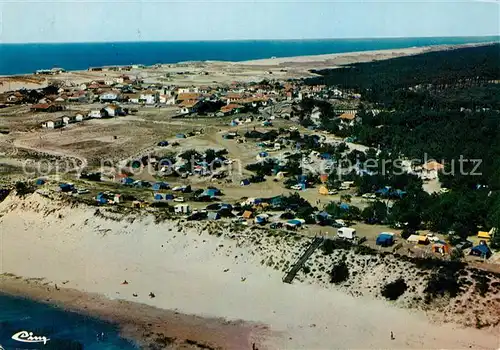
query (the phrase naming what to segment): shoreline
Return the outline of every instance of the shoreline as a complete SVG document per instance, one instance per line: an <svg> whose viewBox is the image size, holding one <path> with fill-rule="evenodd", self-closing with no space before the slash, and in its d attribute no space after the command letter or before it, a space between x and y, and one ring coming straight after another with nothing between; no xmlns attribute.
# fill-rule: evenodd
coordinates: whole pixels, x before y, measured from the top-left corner
<svg viewBox="0 0 500 350"><path fill-rule="evenodd" d="M253 65L277 65L303 63L326 63L329 61L333 61L336 59L349 58L354 59L361 56L380 56L383 58L377 59L372 59L367 61L382 60L398 57L409 56L423 53L450 50L470 47L485 46L497 43L498 42L484 42L480 43L454 44L448 45L446 44L440 45L416 46L407 48L375 50L359 51L340 53L325 54L284 57L257 59L238 62L232 62L236 64ZM355 63L368 62L363 60L355 60L351 63ZM388 57L389 54L395 57Z"/></svg>
<svg viewBox="0 0 500 350"><path fill-rule="evenodd" d="M354 289L320 282L301 272L294 284L284 284L281 280L283 274L277 264L281 261L293 261L307 243L305 239L271 237L257 230L246 236L213 224L187 225L178 220L157 223L150 215L132 217L98 211L84 205L70 206L35 194L23 199L10 195L0 206L0 223L5 229L2 233L2 272L30 278L44 278L43 282L78 291L59 301L100 314L122 324L124 336L141 338L147 330L143 327L155 320L171 329L179 323L180 339L197 336L202 341L227 349L238 348L226 345L243 340L246 345L255 342L259 349L308 348L319 349L331 347L350 348L461 348L494 349L498 340L497 326L480 330L461 326L449 319L443 324L444 312L435 310L433 319L421 310L404 308L404 301L390 302L371 297L360 280L373 279L380 288L378 278L386 273L380 268L388 265L396 277L406 271L397 268L395 259L389 257L371 268L366 262L374 260L369 256L355 256L356 261L360 258L358 277L351 279ZM62 287L58 292L51 288L41 297L55 300L66 293ZM211 336L216 333L213 329L224 335L224 344L220 345ZM312 259L321 270L320 260L329 260L319 252ZM352 296L352 290L363 292L358 297ZM151 291L157 296L153 299L147 296ZM394 332L396 339L389 338L389 332ZM332 258L345 259L343 253ZM125 311L127 305L136 312ZM380 323L380 315L384 315L384 323ZM23 257L14 252L24 251ZM30 291L18 289L22 294ZM115 314L117 309L125 315ZM121 285L125 279L129 285Z"/></svg>
<svg viewBox="0 0 500 350"><path fill-rule="evenodd" d="M268 67L277 66L286 66L287 63L292 66L308 64L309 65L314 63L323 65L329 63L335 64L338 60L343 61L339 64L348 64L366 62L377 60L381 60L430 52L471 47L484 46L494 44L499 42L493 41L458 44L442 44L389 49L353 51L345 52L295 56L290 56L271 58L263 58L237 61L215 60L181 61L170 63L157 63L163 66L174 66L191 65L208 64L238 66L264 66ZM70 74L95 73L88 71L88 69L67 70L63 73L55 75L36 75L35 72L27 73L5 74L0 74L0 79L5 78L23 78L34 77L47 78ZM125 66L121 65L108 64L103 66L104 67ZM151 69L153 65L146 66L145 70ZM140 65L142 63L134 63Z"/></svg>
<svg viewBox="0 0 500 350"><path fill-rule="evenodd" d="M56 288L54 284L43 280L32 280L8 274L0 275L1 292L8 296L23 298L36 302L56 307L68 312L72 312L112 324L117 327L121 336L141 348L145 348L166 342L171 346L187 346L184 348L229 349L251 349L252 343L258 342L267 332L267 326L243 321L228 321L223 319L184 314L178 311L161 309L147 305L119 299L110 299L98 294L61 287Z"/></svg>

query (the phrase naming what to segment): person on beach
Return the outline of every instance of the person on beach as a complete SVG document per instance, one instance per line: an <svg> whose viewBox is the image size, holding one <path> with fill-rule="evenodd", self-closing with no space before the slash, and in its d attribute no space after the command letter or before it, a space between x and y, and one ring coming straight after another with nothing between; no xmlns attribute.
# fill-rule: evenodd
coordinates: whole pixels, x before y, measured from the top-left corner
<svg viewBox="0 0 500 350"><path fill-rule="evenodd" d="M391 340L393 340L395 339L393 332L392 331L390 332Z"/></svg>

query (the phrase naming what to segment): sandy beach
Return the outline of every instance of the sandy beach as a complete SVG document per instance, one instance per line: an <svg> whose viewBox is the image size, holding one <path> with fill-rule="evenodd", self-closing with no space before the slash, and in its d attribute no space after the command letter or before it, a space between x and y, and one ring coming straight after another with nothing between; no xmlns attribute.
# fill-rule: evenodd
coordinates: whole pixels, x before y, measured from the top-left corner
<svg viewBox="0 0 500 350"><path fill-rule="evenodd" d="M185 339L195 337L201 342L216 347L234 349L235 342L241 342L241 350L255 342L259 349L394 348L455 348L495 349L500 344L497 329L479 330L451 324L432 323L423 312L399 308L386 301L363 297L354 298L335 288L296 282L291 285L282 284L282 272L262 265L258 251L239 245L238 241L211 235L202 227L191 228L178 221L154 222L154 218L146 215L141 218L116 220L107 219L91 208L64 205L35 194L23 200L11 195L0 205L1 245L1 272L29 278L42 278L48 291L37 298L63 303L76 310L83 309L123 324L126 335L145 340L138 330L153 317L158 317L155 329L161 329L165 319L178 325L179 329L166 335ZM11 278L3 278L1 290L29 295L31 286ZM214 326L223 338L212 337L204 330ZM70 293L89 293L93 296L68 300ZM175 313L202 316L208 320L186 316L180 322ZM197 334L188 333L196 323ZM396 337L393 341L390 337L391 330ZM152 291L156 298L148 297ZM111 308L116 312L102 311Z"/></svg>

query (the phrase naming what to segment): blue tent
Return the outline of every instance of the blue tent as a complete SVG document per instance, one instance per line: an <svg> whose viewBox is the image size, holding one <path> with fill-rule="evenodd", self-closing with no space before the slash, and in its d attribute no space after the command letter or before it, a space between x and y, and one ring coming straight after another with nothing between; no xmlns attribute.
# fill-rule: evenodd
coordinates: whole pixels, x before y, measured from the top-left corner
<svg viewBox="0 0 500 350"><path fill-rule="evenodd" d="M174 199L174 195L172 194L165 194L164 198L166 199L164 200L172 200Z"/></svg>
<svg viewBox="0 0 500 350"><path fill-rule="evenodd" d="M107 199L104 194L104 193L101 192L97 194L96 199L99 204L105 204L107 203Z"/></svg>
<svg viewBox="0 0 500 350"><path fill-rule="evenodd" d="M152 189L155 190L168 189L169 187L168 183L162 182L157 182L152 185Z"/></svg>
<svg viewBox="0 0 500 350"><path fill-rule="evenodd" d="M288 220L287 223L291 225L297 226L301 226L302 224L302 222L301 221L296 219L291 219L293 220Z"/></svg>
<svg viewBox="0 0 500 350"><path fill-rule="evenodd" d="M485 244L481 244L476 246L471 249L470 255L479 256L484 258L488 258L492 255L491 251L487 245Z"/></svg>
<svg viewBox="0 0 500 350"><path fill-rule="evenodd" d="M380 233L376 240L376 244L384 247L391 246L394 242L394 235L393 235L389 233L384 232Z"/></svg>
<svg viewBox="0 0 500 350"><path fill-rule="evenodd" d="M268 156L268 153L266 152L261 152L260 151L259 156L263 158Z"/></svg>
<svg viewBox="0 0 500 350"><path fill-rule="evenodd" d="M231 120L230 126L234 126L232 127L237 126L239 125L237 121L233 120L232 122Z"/></svg>
<svg viewBox="0 0 500 350"><path fill-rule="evenodd" d="M387 186L383 188L376 191L375 193L377 194L384 195L384 196L389 194L391 187Z"/></svg>
<svg viewBox="0 0 500 350"><path fill-rule="evenodd" d="M347 204L345 203L341 203L343 204L340 204L340 208L343 210L349 210L350 208L351 207Z"/></svg>
<svg viewBox="0 0 500 350"><path fill-rule="evenodd" d="M186 135L184 134L178 133L180 134L176 134L176 138L186 138Z"/></svg>
<svg viewBox="0 0 500 350"><path fill-rule="evenodd" d="M165 147L168 146L169 142L168 144L168 141L160 141L157 145L161 147Z"/></svg>
<svg viewBox="0 0 500 350"><path fill-rule="evenodd" d="M203 196L207 196L211 198L216 197L218 195L219 191L216 189L207 189L201 194L202 198Z"/></svg>
<svg viewBox="0 0 500 350"><path fill-rule="evenodd" d="M159 201L163 200L164 198L162 194L158 193L154 194L154 200Z"/></svg>
<svg viewBox="0 0 500 350"><path fill-rule="evenodd" d="M232 210L232 208L233 208L231 204L229 204L221 203L220 206L220 210Z"/></svg>
<svg viewBox="0 0 500 350"><path fill-rule="evenodd" d="M241 186L246 186L250 184L250 183L249 179L243 179L240 183Z"/></svg>
<svg viewBox="0 0 500 350"><path fill-rule="evenodd" d="M322 211L317 214L318 217L324 220L327 220L331 218L331 215L329 213Z"/></svg>
<svg viewBox="0 0 500 350"><path fill-rule="evenodd" d="M257 215L259 216L256 216L255 221L258 224L262 224L266 223L267 219L267 217L261 215Z"/></svg>
<svg viewBox="0 0 500 350"><path fill-rule="evenodd" d="M328 153L323 153L319 156L323 159L324 159L328 160L331 159L331 155Z"/></svg>
<svg viewBox="0 0 500 350"><path fill-rule="evenodd" d="M59 183L59 188L60 188L62 192L69 192L73 191L74 187L74 185L65 183L61 183L60 185Z"/></svg>
<svg viewBox="0 0 500 350"><path fill-rule="evenodd" d="M41 186L39 185L43 185L45 184L45 180L43 179L37 179L36 181L36 185Z"/></svg>
<svg viewBox="0 0 500 350"><path fill-rule="evenodd" d="M128 177L124 178L123 178L121 182L122 182L122 184L126 185L130 185L134 183L134 180L132 178Z"/></svg>

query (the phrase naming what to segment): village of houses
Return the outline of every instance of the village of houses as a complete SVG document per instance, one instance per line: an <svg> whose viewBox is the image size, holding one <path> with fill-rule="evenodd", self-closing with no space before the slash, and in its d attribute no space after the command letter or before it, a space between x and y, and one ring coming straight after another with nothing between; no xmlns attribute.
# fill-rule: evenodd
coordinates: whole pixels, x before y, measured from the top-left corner
<svg viewBox="0 0 500 350"><path fill-rule="evenodd" d="M319 85L310 87L297 80L263 79L259 82L230 82L222 84L187 84L179 85L148 81L128 72L145 68L141 66L90 68L88 72L101 74L101 78L64 84L64 80L56 80L56 88L36 90L42 97L34 102L25 90L7 91L0 95L0 114L8 114L10 110L26 112L38 122L30 131L8 130L10 125L1 125L16 146L43 153L46 146L48 155L68 151L68 156L85 158L91 153L102 152L103 156L112 148L119 155L120 167L110 176L104 177L102 169L95 166L72 178L37 177L36 184L78 197L90 197L98 205L122 205L142 207L170 203L175 214L194 220L231 220L243 225L267 225L272 229L288 230L311 236L339 237L350 240L363 238L370 245L379 249L405 251L413 250L415 254L445 256L449 251L449 245L444 239L430 232L420 232L405 240L400 237L401 228L343 221L321 210L333 201L342 207L356 206L362 209L384 192L358 196L352 181L342 181L336 189L328 186L324 178L318 186L309 186L298 178L295 184L284 185L288 173L279 170L266 179L246 170L247 165L272 160L285 167L291 154L305 154L293 140L286 139L286 133L297 132L317 138L321 144L347 145L347 150L367 151L366 147L321 131L300 126L294 116L296 105L307 97L335 103L341 125L350 126L362 121L356 115L359 94ZM316 208L316 222L312 224L294 216L294 211L282 206L282 198L297 193ZM437 174L444 166L434 160L417 167L407 163L408 172L419 173L429 191L447 191L439 186ZM175 155L172 167L176 171L188 165L180 155L190 149L199 153L191 167L179 176L168 177L160 160L163 150ZM87 130L102 143L101 148L71 148L69 140L86 139ZM321 168L330 161L330 156L310 150L305 163ZM476 241L464 243L468 248L479 249L476 255L484 256L480 242L490 239L493 232L479 232ZM206 163L208 149L220 151L215 159L223 165L215 171ZM64 72L59 69L37 71L37 75L53 77ZM318 124L322 114L316 107L309 116L313 124ZM135 176L132 168L152 167L155 173L141 172ZM131 146L127 140L135 135L138 141ZM118 120L138 123L118 126ZM140 138L142 125L147 132ZM234 172L236 162L240 168L240 172ZM112 182L111 188L100 184ZM79 123L85 128L74 129ZM51 129L68 130L59 133ZM281 133L271 134L279 128ZM108 77L106 71L115 73ZM153 120L145 118L154 114Z"/></svg>

